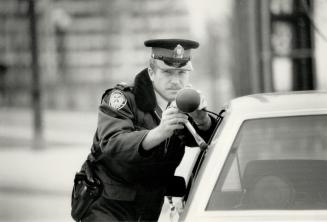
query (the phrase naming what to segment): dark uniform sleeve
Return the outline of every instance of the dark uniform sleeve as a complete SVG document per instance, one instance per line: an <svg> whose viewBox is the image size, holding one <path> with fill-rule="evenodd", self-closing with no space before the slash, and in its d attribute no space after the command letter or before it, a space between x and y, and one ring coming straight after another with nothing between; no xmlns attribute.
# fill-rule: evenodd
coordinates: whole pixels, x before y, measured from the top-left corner
<svg viewBox="0 0 327 222"><path fill-rule="evenodd" d="M122 159L125 161L132 161L145 160L145 156L140 155L139 149L144 138L150 130L146 129L139 129L134 125L135 117L135 106L136 106L131 98L133 96L131 92L127 92L116 89L113 89L105 95L99 108L98 121L98 134L102 155L109 155L113 158Z"/></svg>

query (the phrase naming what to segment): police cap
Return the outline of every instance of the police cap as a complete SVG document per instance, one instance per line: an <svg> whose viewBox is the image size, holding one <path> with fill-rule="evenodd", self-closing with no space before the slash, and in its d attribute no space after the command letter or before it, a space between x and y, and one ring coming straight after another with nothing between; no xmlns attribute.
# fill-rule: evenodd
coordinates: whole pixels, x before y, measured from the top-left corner
<svg viewBox="0 0 327 222"><path fill-rule="evenodd" d="M158 67L162 69L173 69L192 70L191 57L191 49L195 49L199 47L199 43L195 41L183 39L151 39L153 40L148 40L144 42L146 47L152 47L152 51L151 58L156 60Z"/></svg>

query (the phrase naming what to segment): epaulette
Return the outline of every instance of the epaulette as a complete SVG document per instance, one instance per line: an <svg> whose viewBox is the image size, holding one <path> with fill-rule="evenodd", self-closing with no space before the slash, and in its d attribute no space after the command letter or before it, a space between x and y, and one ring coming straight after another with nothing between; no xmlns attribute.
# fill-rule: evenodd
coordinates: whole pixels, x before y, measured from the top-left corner
<svg viewBox="0 0 327 222"><path fill-rule="evenodd" d="M123 91L126 90L130 90L132 87L125 82L121 82L119 83L113 88L118 89Z"/></svg>
<svg viewBox="0 0 327 222"><path fill-rule="evenodd" d="M123 91L132 90L132 86L128 84L125 82L121 82L117 84L116 85L116 86L112 88L107 89L103 94L101 98L101 104L104 98L108 93L114 89L117 89Z"/></svg>

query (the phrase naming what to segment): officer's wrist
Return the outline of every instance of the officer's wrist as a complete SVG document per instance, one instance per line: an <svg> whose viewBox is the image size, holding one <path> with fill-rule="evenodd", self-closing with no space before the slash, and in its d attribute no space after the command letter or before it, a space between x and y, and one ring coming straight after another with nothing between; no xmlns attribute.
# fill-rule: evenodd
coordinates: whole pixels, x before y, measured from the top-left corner
<svg viewBox="0 0 327 222"><path fill-rule="evenodd" d="M149 131L142 142L142 146L144 150L150 150L161 143L161 142L165 140L167 138L164 138L162 132L161 134L158 128L159 127L156 127Z"/></svg>

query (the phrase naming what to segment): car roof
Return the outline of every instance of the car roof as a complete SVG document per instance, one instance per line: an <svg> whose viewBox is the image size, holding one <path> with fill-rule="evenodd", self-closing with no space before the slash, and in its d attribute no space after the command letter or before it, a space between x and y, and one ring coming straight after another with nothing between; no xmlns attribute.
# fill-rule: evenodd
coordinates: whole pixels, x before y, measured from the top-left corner
<svg viewBox="0 0 327 222"><path fill-rule="evenodd" d="M293 91L291 92L265 93L255 94L239 97L232 100L230 102L225 108L230 112L242 116L251 114L252 116L258 114L266 113L287 112L297 112L315 110L315 111L320 110L324 111L327 110L327 91Z"/></svg>

